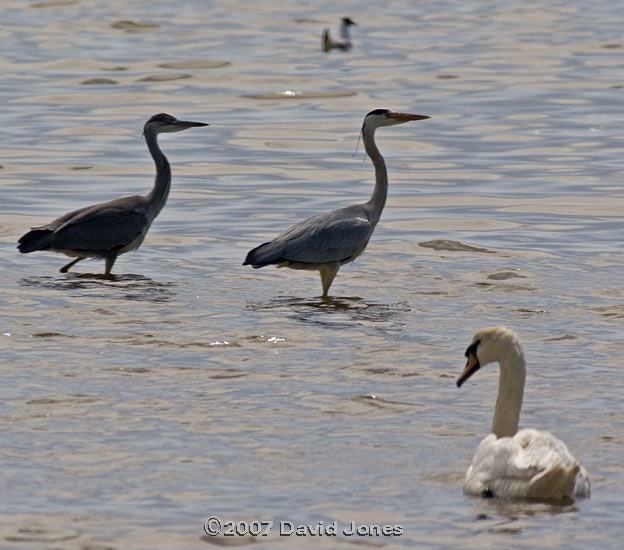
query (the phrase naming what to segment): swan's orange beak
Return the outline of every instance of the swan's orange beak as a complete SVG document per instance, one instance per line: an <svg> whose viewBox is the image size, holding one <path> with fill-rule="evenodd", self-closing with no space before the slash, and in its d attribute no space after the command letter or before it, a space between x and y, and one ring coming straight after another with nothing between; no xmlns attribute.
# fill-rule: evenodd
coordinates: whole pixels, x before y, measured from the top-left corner
<svg viewBox="0 0 624 550"><path fill-rule="evenodd" d="M430 118L430 116L405 113L389 112L385 115L389 118L391 118L401 122L404 122L416 120L422 120Z"/></svg>
<svg viewBox="0 0 624 550"><path fill-rule="evenodd" d="M480 368L480 364L478 359L475 353L469 352L471 353L467 353L467 362L464 369L462 373L457 380L457 386L460 387L471 376Z"/></svg>

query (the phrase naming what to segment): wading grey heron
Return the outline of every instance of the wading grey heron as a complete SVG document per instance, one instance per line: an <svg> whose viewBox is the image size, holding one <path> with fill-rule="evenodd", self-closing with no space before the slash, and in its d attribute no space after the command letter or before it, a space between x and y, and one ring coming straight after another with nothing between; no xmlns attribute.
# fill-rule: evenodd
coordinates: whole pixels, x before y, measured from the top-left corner
<svg viewBox="0 0 624 550"><path fill-rule="evenodd" d="M82 208L66 214L43 226L34 228L19 239L18 248L21 253L28 253L41 250L47 250L62 253L74 259L59 270L64 273L78 262L86 258L105 259L105 275L109 277L116 259L119 255L138 248L144 239L153 221L163 208L169 195L171 180L170 164L158 145L157 137L159 133L177 132L193 127L207 126L207 123L179 120L165 112L153 116L145 123L143 133L147 146L156 166L156 173L154 185L151 191L145 196L135 195Z"/></svg>
<svg viewBox="0 0 624 550"><path fill-rule="evenodd" d="M341 21L339 32L340 39L334 40L331 37L329 28L324 28L322 34L321 46L323 52L328 52L332 49L339 49L345 51L350 50L352 46L350 38L349 27L357 24L348 17L343 17Z"/></svg>
<svg viewBox="0 0 624 550"><path fill-rule="evenodd" d="M365 116L361 132L364 147L375 167L376 183L371 196L367 202L339 209L312 217L296 224L273 240L256 247L249 252L243 264L258 268L272 264L299 270L319 270L321 278L323 291L322 297L326 297L335 276L341 266L354 260L363 252L379 220L386 201L388 184L385 162L376 145L374 137L375 131L378 127L400 124L410 121L431 118L428 116L393 112L386 109L375 109Z"/></svg>

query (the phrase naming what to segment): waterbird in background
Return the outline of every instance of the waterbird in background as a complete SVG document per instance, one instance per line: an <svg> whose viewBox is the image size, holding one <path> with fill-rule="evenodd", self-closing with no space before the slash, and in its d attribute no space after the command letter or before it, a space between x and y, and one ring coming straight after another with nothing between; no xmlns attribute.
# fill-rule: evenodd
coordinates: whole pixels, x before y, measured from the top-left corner
<svg viewBox="0 0 624 550"><path fill-rule="evenodd" d="M340 37L338 40L333 40L331 37L329 28L324 28L322 34L321 46L323 52L328 52L332 49L339 49L345 51L350 50L352 46L350 38L349 27L357 24L348 17L343 17L341 21L339 33Z"/></svg>
<svg viewBox="0 0 624 550"><path fill-rule="evenodd" d="M254 268L260 268L270 264L300 270L318 270L322 281L323 297L327 297L331 285L340 267L354 260L363 252L379 220L386 201L388 184L385 162L376 145L374 137L376 128L431 118L427 116L393 112L386 109L375 109L365 116L361 132L364 147L375 167L376 184L369 200L365 203L350 206L312 217L296 224L272 241L263 244L251 250L247 255L243 265L250 265Z"/></svg>
<svg viewBox="0 0 624 550"><path fill-rule="evenodd" d="M165 205L169 194L171 181L171 169L168 161L158 145L157 136L161 133L177 132L193 127L207 126L207 123L178 120L165 112L153 116L145 123L143 132L148 148L156 167L155 181L152 190L145 196L135 195L82 208L63 215L45 226L34 228L19 239L18 248L21 253L28 253L41 250L47 250L62 253L74 259L59 270L64 273L78 262L86 258L106 259L105 275L110 276L115 260L119 255L138 248L143 241L153 221Z"/></svg>
<svg viewBox="0 0 624 550"><path fill-rule="evenodd" d="M570 501L577 497L590 497L590 482L586 472L570 453L566 445L548 432L531 429L518 429L525 382L525 359L523 349L515 333L501 326L486 328L476 333L466 352L467 362L464 370L457 381L458 388L481 367L493 362L498 362L500 366L499 388L492 424L492 433L481 442L466 475L464 489L465 493L489 497L499 497Z"/></svg>

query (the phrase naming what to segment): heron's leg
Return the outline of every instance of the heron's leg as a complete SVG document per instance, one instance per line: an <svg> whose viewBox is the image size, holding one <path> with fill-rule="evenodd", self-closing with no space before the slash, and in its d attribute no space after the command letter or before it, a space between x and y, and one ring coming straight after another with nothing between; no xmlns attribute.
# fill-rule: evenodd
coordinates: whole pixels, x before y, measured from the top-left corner
<svg viewBox="0 0 624 550"><path fill-rule="evenodd" d="M327 297L329 289L340 267L340 264L331 264L323 267L319 270L322 282L323 290L322 297Z"/></svg>
<svg viewBox="0 0 624 550"><path fill-rule="evenodd" d="M115 252L111 252L106 256L106 260L105 275L110 277L112 268L115 262L117 257L117 253Z"/></svg>
<svg viewBox="0 0 624 550"><path fill-rule="evenodd" d="M85 258L81 257L77 257L64 266L59 270L61 273L65 273L74 265Z"/></svg>

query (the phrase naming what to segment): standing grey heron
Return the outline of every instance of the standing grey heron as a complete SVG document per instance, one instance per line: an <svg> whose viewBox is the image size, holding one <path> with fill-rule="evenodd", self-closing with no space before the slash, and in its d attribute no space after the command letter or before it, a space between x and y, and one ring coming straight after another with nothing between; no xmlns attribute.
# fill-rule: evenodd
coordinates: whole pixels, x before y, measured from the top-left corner
<svg viewBox="0 0 624 550"><path fill-rule="evenodd" d="M336 40L332 39L331 37L329 28L324 28L322 34L321 46L323 52L328 52L332 49L339 49L345 51L350 50L352 46L350 38L349 28L354 25L356 25L356 23L348 17L342 17L339 33L340 38Z"/></svg>
<svg viewBox="0 0 624 550"><path fill-rule="evenodd" d="M354 260L363 252L379 220L386 201L388 184L385 162L375 143L374 134L378 127L400 124L410 121L431 118L428 116L393 112L386 109L375 109L365 116L361 132L364 147L375 167L376 183L371 196L367 202L339 209L312 217L296 224L272 241L263 244L251 250L247 255L243 265L250 265L254 268L260 268L270 264L300 270L318 270L322 281L323 297L327 297L329 289L340 267Z"/></svg>
<svg viewBox="0 0 624 550"><path fill-rule="evenodd" d="M178 120L165 112L153 116L145 123L143 132L148 148L156 167L155 181L152 190L145 196L135 195L82 208L66 214L43 226L34 228L19 239L18 248L21 253L28 253L41 250L47 250L62 253L74 259L60 269L60 273L65 273L78 262L86 258L106 259L105 275L109 277L116 259L119 255L138 248L143 241L153 221L165 205L169 194L171 181L171 171L169 163L158 144L157 137L159 133L176 132L193 127L207 126L207 123Z"/></svg>

